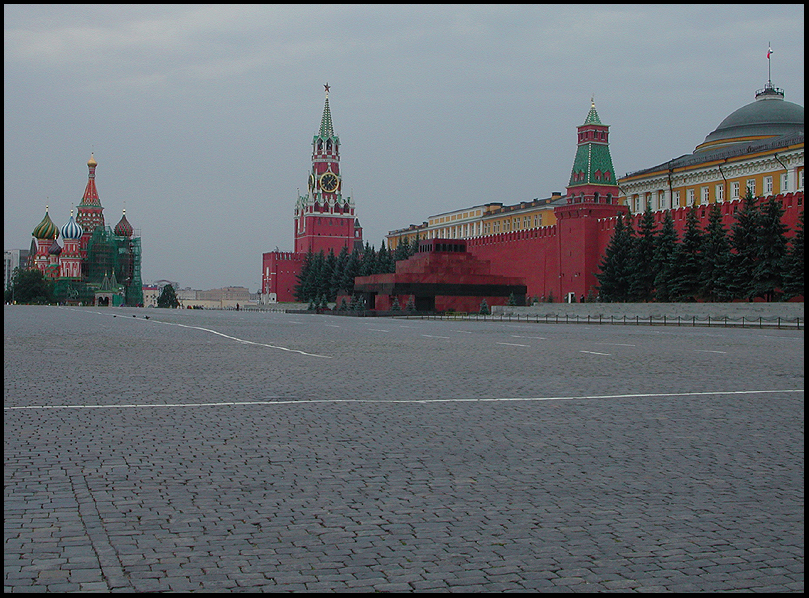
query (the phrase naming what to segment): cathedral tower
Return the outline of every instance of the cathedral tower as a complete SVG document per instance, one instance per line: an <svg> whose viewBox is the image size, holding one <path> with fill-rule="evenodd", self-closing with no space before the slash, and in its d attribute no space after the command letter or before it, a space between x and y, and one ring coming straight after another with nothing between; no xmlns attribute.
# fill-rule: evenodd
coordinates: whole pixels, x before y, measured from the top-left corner
<svg viewBox="0 0 809 598"><path fill-rule="evenodd" d="M103 208L101 204L95 183L95 172L97 164L91 152L91 156L87 163L89 171L88 180L82 200L77 209L76 223L83 229L80 245L82 252L86 252L87 244L94 230L100 226L104 226Z"/></svg>

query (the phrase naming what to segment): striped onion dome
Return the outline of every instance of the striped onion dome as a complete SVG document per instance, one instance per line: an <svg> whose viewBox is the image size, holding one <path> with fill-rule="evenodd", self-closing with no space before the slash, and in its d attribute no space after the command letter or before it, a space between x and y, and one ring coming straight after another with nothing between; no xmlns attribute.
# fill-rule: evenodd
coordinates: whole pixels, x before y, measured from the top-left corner
<svg viewBox="0 0 809 598"><path fill-rule="evenodd" d="M42 220L33 231L32 234L35 238L42 240L51 239L56 239L59 234L59 230L49 217L48 208L46 205L46 212L44 217Z"/></svg>
<svg viewBox="0 0 809 598"><path fill-rule="evenodd" d="M54 239L48 250L49 255L54 255L59 256L62 252L62 247L61 247L56 239Z"/></svg>
<svg viewBox="0 0 809 598"><path fill-rule="evenodd" d="M127 237L131 236L133 233L133 228L126 218L125 210L124 208L122 217L120 221L116 225L114 229L114 234L118 236Z"/></svg>
<svg viewBox="0 0 809 598"><path fill-rule="evenodd" d="M72 209L69 221L61 229L62 238L66 240L71 240L80 239L83 233L83 229L74 219Z"/></svg>

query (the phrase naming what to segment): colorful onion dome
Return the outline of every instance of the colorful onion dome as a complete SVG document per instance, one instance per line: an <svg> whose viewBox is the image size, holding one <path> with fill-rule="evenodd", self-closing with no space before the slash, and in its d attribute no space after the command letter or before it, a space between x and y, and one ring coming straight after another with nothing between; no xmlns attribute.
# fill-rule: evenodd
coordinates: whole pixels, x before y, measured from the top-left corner
<svg viewBox="0 0 809 598"><path fill-rule="evenodd" d="M44 217L42 220L33 231L32 234L35 238L42 240L49 239L55 239L59 236L59 231L50 218L48 212L48 208L46 205L46 212Z"/></svg>
<svg viewBox="0 0 809 598"><path fill-rule="evenodd" d="M95 161L93 153L91 151L91 156L87 163L88 167L97 166L97 162Z"/></svg>
<svg viewBox="0 0 809 598"><path fill-rule="evenodd" d="M72 209L69 221L63 226L61 230L62 238L66 240L71 240L80 239L83 233L83 228L74 220L73 215Z"/></svg>
<svg viewBox="0 0 809 598"><path fill-rule="evenodd" d="M133 234L133 228L126 218L124 208L122 217L120 221L116 225L114 229L114 234L118 236L128 237Z"/></svg>
<svg viewBox="0 0 809 598"><path fill-rule="evenodd" d="M61 254L62 250L62 248L59 244L56 239L54 239L48 250L48 254L57 256Z"/></svg>

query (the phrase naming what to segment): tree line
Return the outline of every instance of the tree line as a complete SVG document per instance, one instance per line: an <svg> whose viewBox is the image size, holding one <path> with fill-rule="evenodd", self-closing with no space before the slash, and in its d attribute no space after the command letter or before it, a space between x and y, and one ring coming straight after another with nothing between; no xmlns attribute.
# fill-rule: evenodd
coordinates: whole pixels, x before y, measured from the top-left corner
<svg viewBox="0 0 809 598"><path fill-rule="evenodd" d="M344 246L336 256L333 251L307 252L293 293L298 301L319 304L335 301L339 292L352 296L354 292L354 277L395 272L395 262L407 259L417 251L419 241L417 237L412 243L405 239L400 240L395 250L389 251L383 242L378 251L367 242L363 248L355 247L351 252Z"/></svg>
<svg viewBox="0 0 809 598"><path fill-rule="evenodd" d="M653 214L648 206L635 231L630 217L625 220L619 214L612 236L600 265L598 300L605 302L667 302L752 300L759 297L767 301L782 300L804 295L804 216L802 211L792 239L787 238L788 227L781 221L785 210L773 196L759 203L749 191L737 210L729 230L723 224L720 204L711 204L706 227L701 229L695 205L687 212L682 238L678 239L671 211L666 212L660 229L656 230Z"/></svg>

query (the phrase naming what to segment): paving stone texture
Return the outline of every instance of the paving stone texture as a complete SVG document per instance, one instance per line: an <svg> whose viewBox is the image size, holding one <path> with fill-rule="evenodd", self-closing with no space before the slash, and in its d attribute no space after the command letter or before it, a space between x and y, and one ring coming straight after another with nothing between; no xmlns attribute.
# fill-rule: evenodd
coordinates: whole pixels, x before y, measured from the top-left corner
<svg viewBox="0 0 809 598"><path fill-rule="evenodd" d="M528 592L803 591L804 521L804 330L714 329L409 320L259 312L6 306L4 310L4 591L177 591Z"/></svg>

